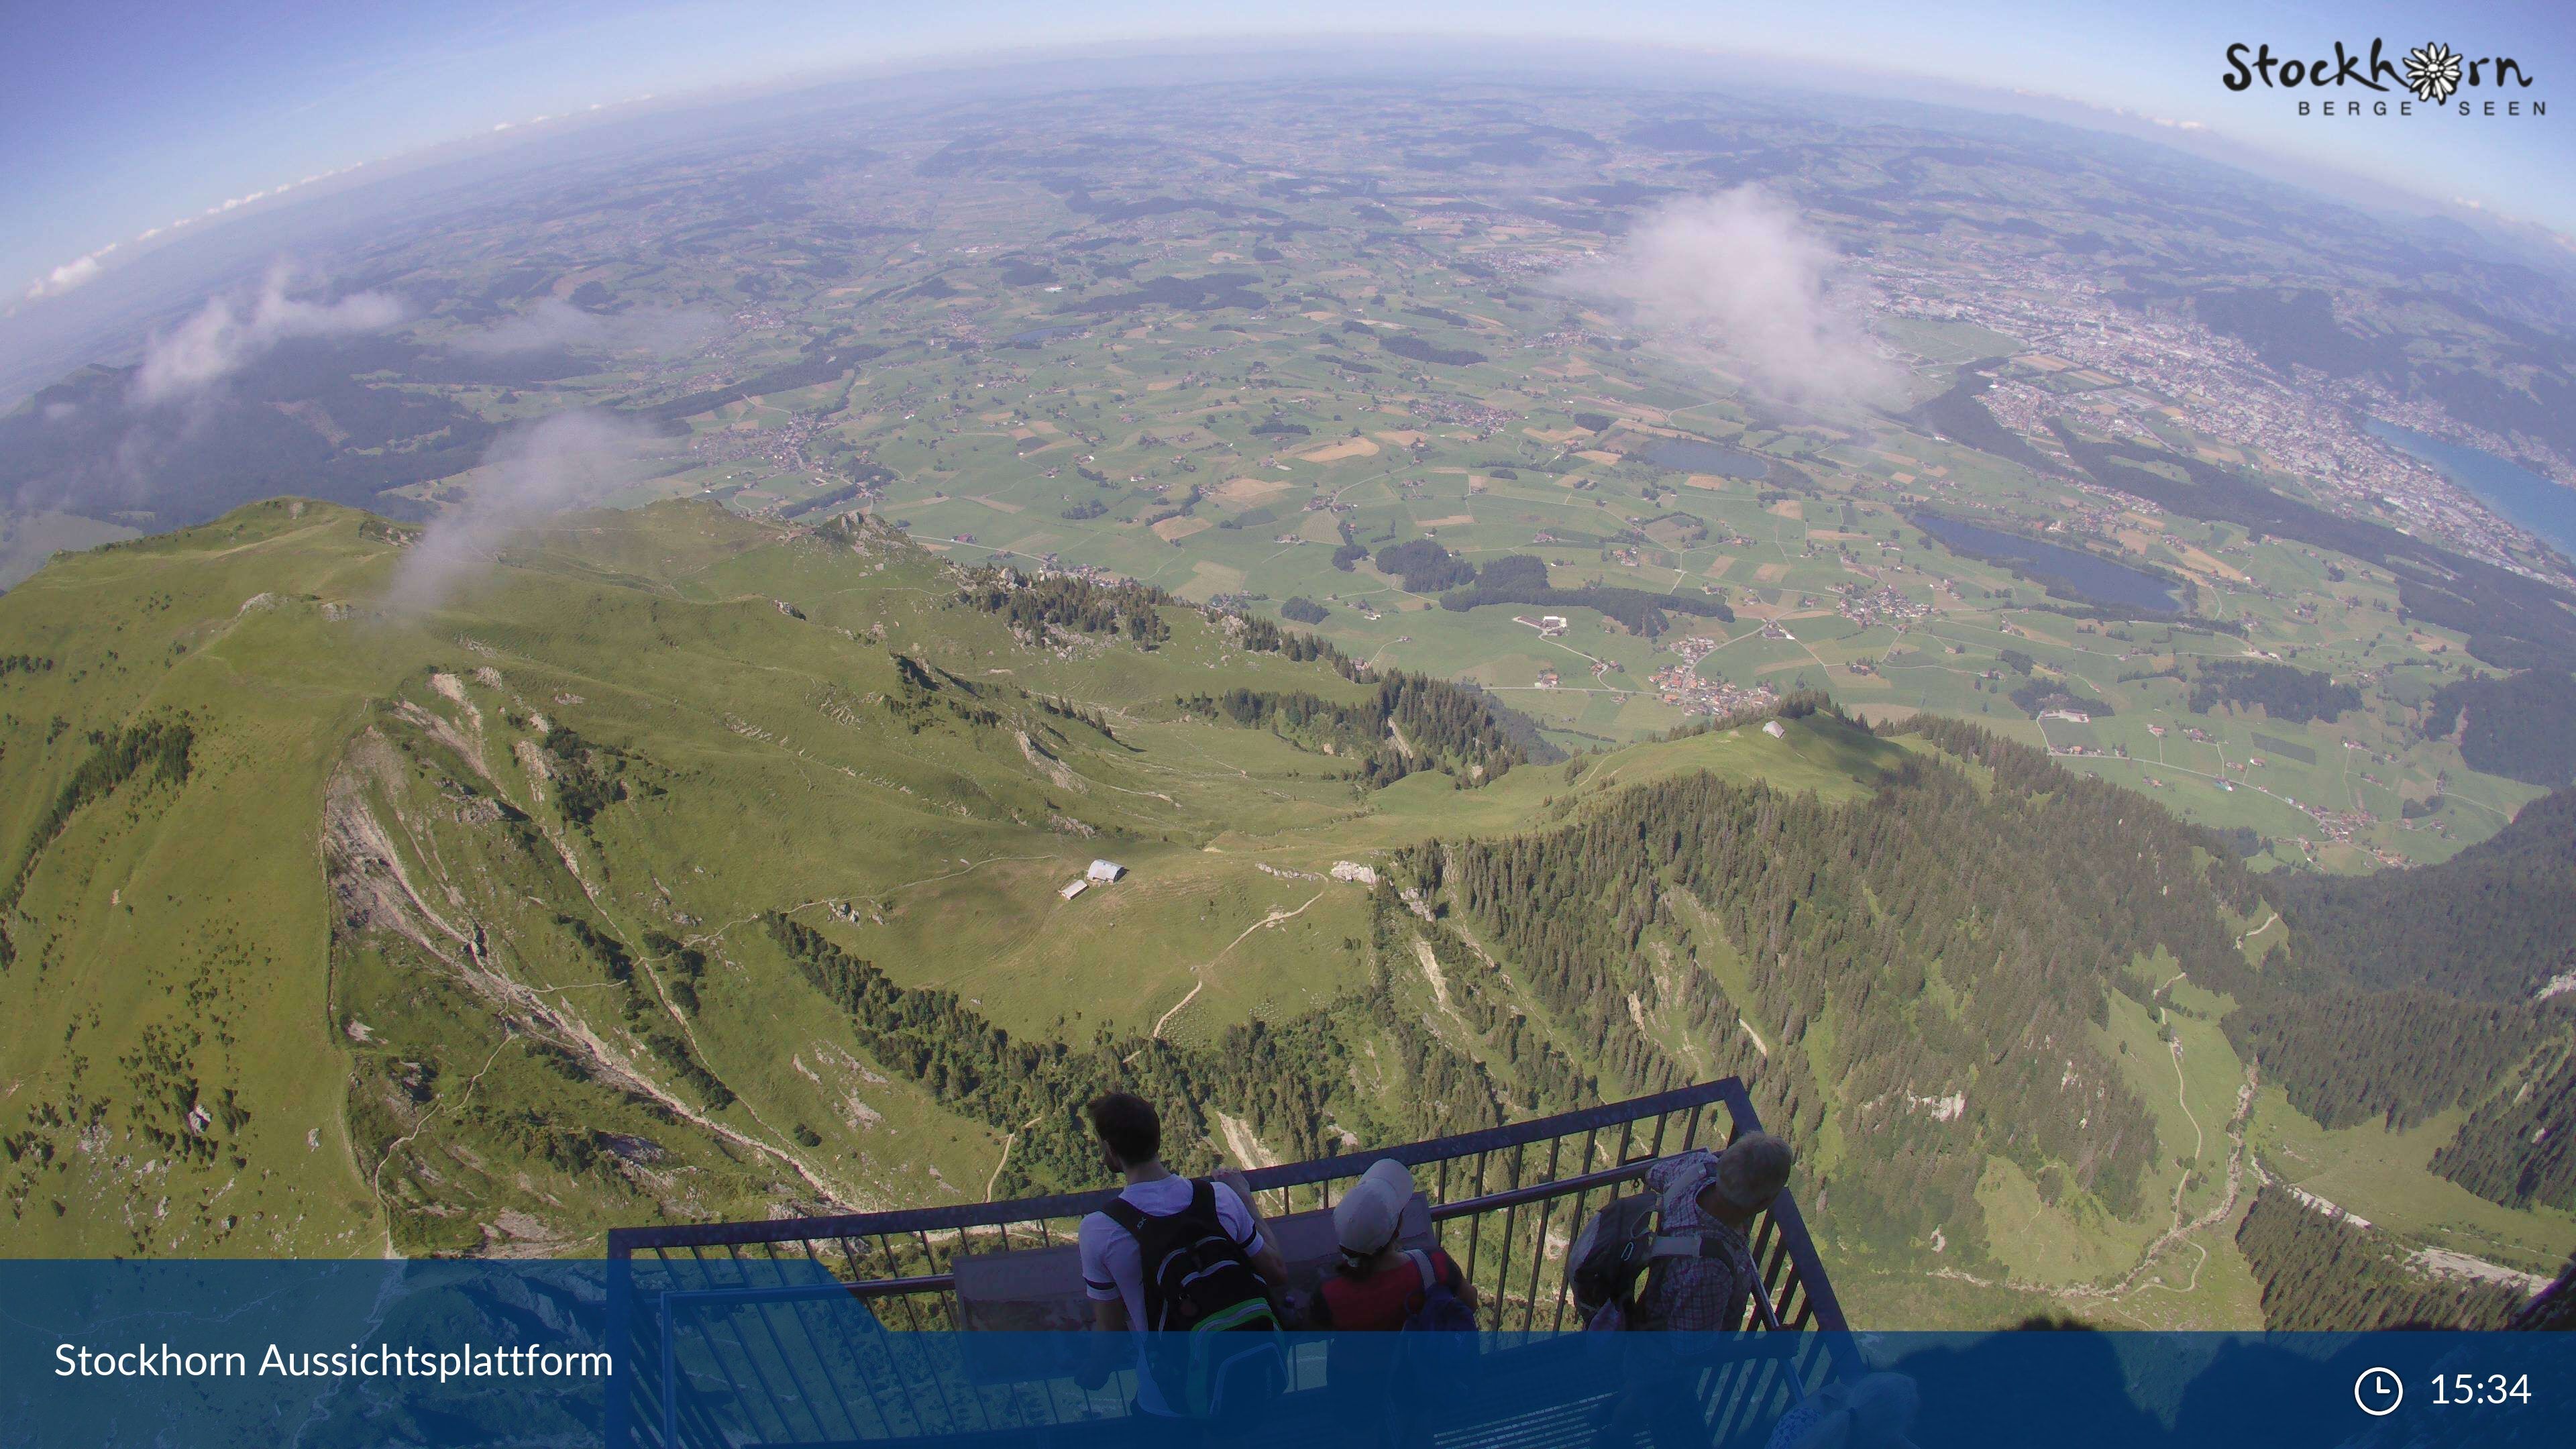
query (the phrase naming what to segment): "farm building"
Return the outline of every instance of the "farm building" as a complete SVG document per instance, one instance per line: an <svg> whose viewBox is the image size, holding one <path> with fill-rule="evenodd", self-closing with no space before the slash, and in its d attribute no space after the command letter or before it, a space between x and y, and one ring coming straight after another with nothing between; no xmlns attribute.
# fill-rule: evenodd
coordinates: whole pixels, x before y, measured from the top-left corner
<svg viewBox="0 0 2576 1449"><path fill-rule="evenodd" d="M1108 883L1118 881L1126 872L1126 868L1119 864L1103 859L1096 859L1089 865L1085 878L1091 883Z"/></svg>
<svg viewBox="0 0 2576 1449"><path fill-rule="evenodd" d="M1070 901L1085 891L1089 885L1089 881L1085 879L1076 879L1061 887L1058 893L1061 898Z"/></svg>

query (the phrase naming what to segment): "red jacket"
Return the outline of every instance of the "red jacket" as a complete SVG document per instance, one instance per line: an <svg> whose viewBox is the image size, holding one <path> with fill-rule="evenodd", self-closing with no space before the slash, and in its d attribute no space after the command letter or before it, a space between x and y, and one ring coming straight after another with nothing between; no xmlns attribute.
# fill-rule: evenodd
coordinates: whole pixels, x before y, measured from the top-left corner
<svg viewBox="0 0 2576 1449"><path fill-rule="evenodd" d="M1365 1278L1352 1277L1347 1268L1323 1279L1311 1313L1316 1328L1351 1331L1389 1331L1401 1329L1408 1316L1420 1306L1425 1289L1421 1259L1409 1250L1394 1267ZM1432 1277L1463 1298L1466 1284L1455 1262L1442 1250L1436 1247L1426 1251Z"/></svg>

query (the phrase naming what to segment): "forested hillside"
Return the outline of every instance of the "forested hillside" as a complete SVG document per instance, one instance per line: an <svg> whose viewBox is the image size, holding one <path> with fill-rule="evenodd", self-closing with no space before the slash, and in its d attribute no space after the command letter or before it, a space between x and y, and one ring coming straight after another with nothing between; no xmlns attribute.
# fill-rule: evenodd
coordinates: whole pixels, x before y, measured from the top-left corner
<svg viewBox="0 0 2576 1449"><path fill-rule="evenodd" d="M2576 675L2555 668L2527 669L2500 677L2477 675L2449 682L2433 693L2421 730L2428 736L2459 734L2463 759L2473 767L2530 783L2555 787L2576 781L2576 707Z"/></svg>
<svg viewBox="0 0 2576 1449"><path fill-rule="evenodd" d="M1356 778L1371 786L1390 784L1419 768L1454 770L1463 785L1488 783L1529 758L1525 748L1502 721L1500 709L1481 693L1444 680L1389 670L1371 696L1356 704L1342 704L1305 692L1273 693L1237 687L1215 696L1195 695L1175 701L1185 711L1243 726L1269 729L1360 762Z"/></svg>
<svg viewBox="0 0 2576 1449"><path fill-rule="evenodd" d="M2526 1076L2526 1086L2511 1092L2498 1091L2472 1113L2452 1142L2439 1149L2431 1161L2432 1169L2491 1201L2518 1208L2538 1203L2576 1213L2576 1054L2562 1038Z"/></svg>
<svg viewBox="0 0 2576 1449"><path fill-rule="evenodd" d="M2576 786L2559 790L2526 807L2503 831L2436 866L2360 876L2286 875L2264 887L2290 924L2297 944L2288 966L2307 984L2343 981L2370 988L2416 987L2491 1001L2527 1001L2556 976L2576 967Z"/></svg>
<svg viewBox="0 0 2576 1449"><path fill-rule="evenodd" d="M2576 969L2576 789L2563 789L2527 807L2505 831L2436 866L2357 877L2285 876L2262 887L2289 927L2287 946L2272 946L2259 971L2224 972L2207 983L2236 994L2243 1009L2226 1022L2232 1038L2288 1089L2292 1102L2330 1128L2370 1120L2408 1128L2452 1107L2478 1108L2460 1142L2437 1157L2434 1168L2497 1202L2570 1201L2565 1172L2542 1163L2537 1147L2549 1134L2576 1129L2568 1092L2546 1090L2548 1062L2563 1057L2576 1026L2576 996L2550 985ZM2529 1083L2510 1104L2488 1101L2506 1083ZM2507 1120L2524 1139L2517 1148L2504 1142Z"/></svg>
<svg viewBox="0 0 2576 1449"><path fill-rule="evenodd" d="M1464 921L1547 1008L1555 1033L1635 1087L1681 1070L1648 1022L1672 1012L1698 1068L1740 1069L1800 1137L1845 1144L1827 1189L1861 1239L1895 1249L1945 1228L1954 1244L1975 1230L1975 1185L1990 1154L2017 1164L2051 1197L2079 1193L2121 1216L2140 1210L2142 1173L2156 1153L2153 1124L2097 1042L2111 991L2150 992L2134 963L2158 954L2192 965L2228 955L2220 892L2244 886L2199 835L2121 790L2058 772L2041 755L1966 727L1926 721L1916 731L1944 754L1906 755L1874 796L1842 805L1703 775L1622 793L1569 828L1506 840L1426 843L1402 859L1427 888L1456 900ZM1991 773L1982 784L1951 752Z"/></svg>
<svg viewBox="0 0 2576 1449"><path fill-rule="evenodd" d="M2285 1191L2268 1187L2259 1194L2235 1236L2260 1281L2266 1327L2281 1332L2409 1328L2492 1330L2502 1327L2528 1295L2520 1289L2460 1276L2440 1276L2408 1264L2406 1250L2363 1223L2301 1203Z"/></svg>

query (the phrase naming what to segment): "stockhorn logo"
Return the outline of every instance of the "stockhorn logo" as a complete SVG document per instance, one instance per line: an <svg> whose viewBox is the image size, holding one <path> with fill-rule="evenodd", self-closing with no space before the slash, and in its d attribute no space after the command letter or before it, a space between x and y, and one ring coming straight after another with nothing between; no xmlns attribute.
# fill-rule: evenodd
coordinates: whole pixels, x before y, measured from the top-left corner
<svg viewBox="0 0 2576 1449"><path fill-rule="evenodd" d="M2437 104L2447 99L2458 87L2462 73L2461 59L2444 44L2428 43L2409 52L2405 59L2406 84L2420 99Z"/></svg>
<svg viewBox="0 0 2576 1449"><path fill-rule="evenodd" d="M2380 38L2358 51L2338 40L2330 48L2303 46L2281 51L2268 43L2235 42L2226 47L2220 81L2227 91L2280 90L2293 92L2298 116L2361 116L2406 117L2429 115L2543 118L2549 113L2546 96L2529 94L2535 80L2515 56L2465 53L2434 40L2404 51Z"/></svg>

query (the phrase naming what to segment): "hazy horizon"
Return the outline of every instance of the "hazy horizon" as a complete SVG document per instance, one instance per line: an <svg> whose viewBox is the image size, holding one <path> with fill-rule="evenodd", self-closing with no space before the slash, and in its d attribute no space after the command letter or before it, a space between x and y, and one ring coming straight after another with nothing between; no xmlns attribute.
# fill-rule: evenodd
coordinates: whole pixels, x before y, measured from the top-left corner
<svg viewBox="0 0 2576 1449"><path fill-rule="evenodd" d="M1389 83L1416 75L1452 80L1558 81L1571 90L1623 79L1645 88L1704 95L1726 78L1730 57L1612 43L1549 49L1488 38L1378 37L1369 56L1352 58L1333 47L1354 37L1310 33L1284 49L1248 52L1221 38L1010 48L923 57L871 71L835 67L598 106L537 125L503 125L305 178L176 227L163 226L72 259L0 303L0 407L11 404L70 368L131 353L151 323L173 320L211 290L271 271L337 227L368 225L466 177L502 181L581 156L678 140L703 125L761 124L808 106L845 106L857 99L908 108L1044 77L1065 91L1178 89L1227 74ZM2304 169L2294 158L2204 128L2161 125L2156 118L2060 98L1846 67L1812 67L1796 73L1760 72L1736 82L1735 92L1805 103L1918 108L1949 123L2057 126L2247 173L2386 217L2475 217L2424 193L2381 186L2359 171ZM2564 233L2499 223L2476 231L2483 241L2534 261L2576 263L2576 247ZM1202 62L1188 80L1173 80L1153 59L1180 50ZM32 255L23 236L0 240L0 276L12 254Z"/></svg>
<svg viewBox="0 0 2576 1449"><path fill-rule="evenodd" d="M2224 88L2227 46L2238 41L2301 57L2386 39L2390 56L2437 36L2467 57L2512 56L2534 81L2514 94L2545 102L2574 51L2562 20L2538 5L2492 7L2468 25L2431 7L2277 5L2257 14L2200 3L2146 18L2088 17L2079 28L2039 6L2000 0L1940 16L1859 0L1782 15L1628 4L1591 9L1577 26L1545 7L1308 8L1291 22L1250 10L1217 15L1134 2L1088 12L1081 25L1018 3L927 19L871 8L853 18L786 3L722 11L601 1L530 20L485 4L346 16L289 5L237 5L163 16L30 16L27 53L49 61L0 95L0 171L18 205L0 244L8 308L23 310L73 293L142 250L350 174L482 139L509 138L646 105L693 104L829 81L991 67L1046 53L1301 46L1402 51L1411 46L1633 47L1661 62L1704 65L1711 87L1867 81L1958 88L1958 101L2162 138L2196 155L2234 149L2248 162L2327 169L2410 193L2391 203L2519 220L2566 233L2576 228L2576 183L2556 116L2297 117L2298 99L2370 92ZM2502 94L2464 89L2454 102Z"/></svg>

